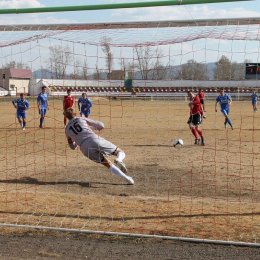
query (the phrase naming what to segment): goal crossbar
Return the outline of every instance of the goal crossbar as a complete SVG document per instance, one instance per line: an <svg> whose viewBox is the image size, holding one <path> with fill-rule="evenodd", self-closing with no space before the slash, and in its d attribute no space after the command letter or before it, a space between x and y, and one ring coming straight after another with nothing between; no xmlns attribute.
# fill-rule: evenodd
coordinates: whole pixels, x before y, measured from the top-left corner
<svg viewBox="0 0 260 260"><path fill-rule="evenodd" d="M0 31L37 31L60 30L94 30L117 29L152 28L168 28L175 27L208 26L214 26L237 25L260 25L260 17L255 17L253 18L239 18L217 19L179 20L155 21L143 22L126 22L104 23L86 23L64 24L33 24L13 25L0 25Z"/></svg>
<svg viewBox="0 0 260 260"><path fill-rule="evenodd" d="M103 10L117 9L132 8L143 8L152 7L167 6L182 5L205 4L217 3L226 2L251 1L252 0L168 0L164 1L133 2L125 3L118 3L91 5L87 5L65 6L44 7L28 8L23 8L17 9L19 8L9 9L0 9L0 14L10 14L31 13L36 13L57 12L80 11Z"/></svg>

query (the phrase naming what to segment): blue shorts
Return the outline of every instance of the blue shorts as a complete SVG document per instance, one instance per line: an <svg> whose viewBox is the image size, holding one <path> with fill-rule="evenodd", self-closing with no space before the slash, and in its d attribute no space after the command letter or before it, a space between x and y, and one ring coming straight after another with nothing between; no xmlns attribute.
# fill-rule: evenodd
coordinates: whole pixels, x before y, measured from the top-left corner
<svg viewBox="0 0 260 260"><path fill-rule="evenodd" d="M46 109L47 111L46 107L45 109L40 109L40 113L41 117L44 117L46 113Z"/></svg>
<svg viewBox="0 0 260 260"><path fill-rule="evenodd" d="M257 101L252 101L252 105L257 105Z"/></svg>
<svg viewBox="0 0 260 260"><path fill-rule="evenodd" d="M85 115L83 116L88 117L90 113L90 110L85 110L87 111L80 111L80 116Z"/></svg>
<svg viewBox="0 0 260 260"><path fill-rule="evenodd" d="M221 113L222 112L224 116L228 116L229 112L229 109L227 108L225 109L221 109Z"/></svg>
<svg viewBox="0 0 260 260"><path fill-rule="evenodd" d="M26 112L24 111L17 111L16 115L18 119L20 118L25 119L26 117Z"/></svg>

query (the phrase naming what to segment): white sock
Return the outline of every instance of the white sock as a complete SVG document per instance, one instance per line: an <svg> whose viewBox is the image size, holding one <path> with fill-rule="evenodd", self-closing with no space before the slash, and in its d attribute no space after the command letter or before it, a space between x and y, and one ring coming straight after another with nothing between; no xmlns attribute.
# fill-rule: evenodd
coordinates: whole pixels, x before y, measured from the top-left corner
<svg viewBox="0 0 260 260"><path fill-rule="evenodd" d="M128 176L125 174L118 168L114 165L112 164L110 168L110 171L114 174L125 179L126 180L128 180Z"/></svg>
<svg viewBox="0 0 260 260"><path fill-rule="evenodd" d="M117 161L118 161L122 162L124 159L126 155L125 154L123 151L119 151L117 155Z"/></svg>

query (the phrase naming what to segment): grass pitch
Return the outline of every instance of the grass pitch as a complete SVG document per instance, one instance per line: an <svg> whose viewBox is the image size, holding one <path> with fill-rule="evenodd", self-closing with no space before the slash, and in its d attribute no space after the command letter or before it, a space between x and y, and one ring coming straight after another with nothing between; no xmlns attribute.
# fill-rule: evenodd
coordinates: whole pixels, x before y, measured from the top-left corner
<svg viewBox="0 0 260 260"><path fill-rule="evenodd" d="M214 102L206 102L207 117L203 123L206 146L195 146L187 124L189 109L185 101L163 100L111 100L103 98L95 98L91 118L104 121L106 128L99 134L124 149L127 156L125 160L129 170L129 175L135 179L135 186L126 185L122 180L108 172L106 168L90 161L78 151L71 151L67 145L64 133L62 109L62 99L50 99L50 108L47 112L44 129L38 129L39 117L34 99L30 99L31 107L28 113L28 123L26 131L21 130L15 118L15 112L10 101L5 99L0 100L1 117L0 136L0 222L58 227L153 234L201 238L256 242L260 243L260 115L252 112L251 102L233 101L230 116L234 124L234 130L224 128L224 118L220 112L214 113ZM179 149L173 147L170 142L176 138L184 139L184 146Z"/></svg>

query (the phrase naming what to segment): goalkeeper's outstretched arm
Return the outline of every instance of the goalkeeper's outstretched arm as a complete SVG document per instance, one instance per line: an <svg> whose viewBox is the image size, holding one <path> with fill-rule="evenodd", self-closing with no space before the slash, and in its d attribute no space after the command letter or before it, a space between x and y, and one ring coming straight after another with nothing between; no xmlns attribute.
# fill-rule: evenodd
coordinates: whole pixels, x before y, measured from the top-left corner
<svg viewBox="0 0 260 260"><path fill-rule="evenodd" d="M92 130L97 130L101 131L105 127L103 122L98 121L87 118L85 118L86 121L89 126Z"/></svg>

